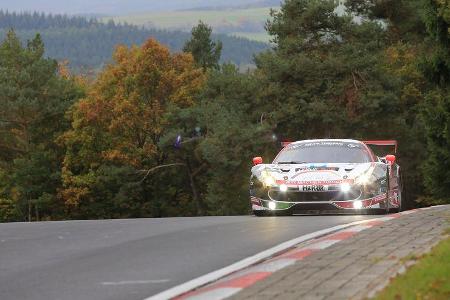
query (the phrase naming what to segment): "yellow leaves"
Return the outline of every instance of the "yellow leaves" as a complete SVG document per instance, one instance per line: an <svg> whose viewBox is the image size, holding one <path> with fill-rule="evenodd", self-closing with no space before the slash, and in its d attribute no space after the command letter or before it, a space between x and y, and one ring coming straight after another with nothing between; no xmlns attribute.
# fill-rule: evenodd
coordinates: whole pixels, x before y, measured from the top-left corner
<svg viewBox="0 0 450 300"><path fill-rule="evenodd" d="M89 190L85 187L70 187L61 191L60 195L64 200L66 205L69 206L77 206L81 203L83 198L87 196L89 194Z"/></svg>
<svg viewBox="0 0 450 300"><path fill-rule="evenodd" d="M68 149L64 163L65 172L63 178L65 188L60 194L67 204L75 205L88 196L90 184L89 173L103 164L110 163L133 167L137 169L148 168L148 161L157 160L161 155L158 145L160 139L169 124L165 115L169 106L187 107L195 103L196 96L204 84L206 77L202 70L196 68L192 56L187 54L171 54L169 50L151 38L140 47L136 46L129 47L118 45L113 56L113 63L105 67L88 91L86 98L78 102L71 111L72 121L72 130L64 135L63 139Z"/></svg>
<svg viewBox="0 0 450 300"><path fill-rule="evenodd" d="M399 42L396 44L391 46L385 50L385 60L386 60L384 68L389 73L405 82L405 84L402 89L401 100L406 105L413 105L419 102L423 99L423 95L421 91L425 85L425 81L422 74L417 67L417 59L420 55L419 53L420 49L416 46Z"/></svg>
<svg viewBox="0 0 450 300"><path fill-rule="evenodd" d="M386 70L394 75L399 76L419 78L421 76L416 67L417 60L418 54L418 49L414 46L406 44L398 43L394 45L389 47L385 51L385 56L386 62L385 66Z"/></svg>
<svg viewBox="0 0 450 300"><path fill-rule="evenodd" d="M67 80L72 80L77 86L82 88L85 89L88 87L88 83L89 81L87 77L83 75L75 75L70 72L69 66L69 62L68 60L64 60L60 62L58 62L58 72L59 76Z"/></svg>

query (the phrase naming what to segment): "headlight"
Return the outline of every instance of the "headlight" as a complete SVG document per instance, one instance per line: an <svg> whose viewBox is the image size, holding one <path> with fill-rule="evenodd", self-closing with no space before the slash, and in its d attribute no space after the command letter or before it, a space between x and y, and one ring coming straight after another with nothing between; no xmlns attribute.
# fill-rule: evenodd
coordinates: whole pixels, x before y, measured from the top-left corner
<svg viewBox="0 0 450 300"><path fill-rule="evenodd" d="M342 183L340 186L341 191L345 193L345 192L349 192L351 188L350 184L348 183Z"/></svg>
<svg viewBox="0 0 450 300"><path fill-rule="evenodd" d="M268 206L270 210L275 210L276 208L276 203L274 202L269 202Z"/></svg>
<svg viewBox="0 0 450 300"><path fill-rule="evenodd" d="M273 177L269 176L264 178L264 182L266 186L271 186L275 184L275 179Z"/></svg>
<svg viewBox="0 0 450 300"><path fill-rule="evenodd" d="M276 182L274 178L266 171L262 171L261 176L261 180L265 186L271 186L275 184Z"/></svg>
<svg viewBox="0 0 450 300"><path fill-rule="evenodd" d="M372 168L371 166L368 170L359 176L355 178L355 183L361 185L366 185L372 183L373 179L372 174L374 170L373 166Z"/></svg>
<svg viewBox="0 0 450 300"><path fill-rule="evenodd" d="M364 174L356 178L355 183L361 185L366 185L370 182L371 178L371 176L367 174Z"/></svg>

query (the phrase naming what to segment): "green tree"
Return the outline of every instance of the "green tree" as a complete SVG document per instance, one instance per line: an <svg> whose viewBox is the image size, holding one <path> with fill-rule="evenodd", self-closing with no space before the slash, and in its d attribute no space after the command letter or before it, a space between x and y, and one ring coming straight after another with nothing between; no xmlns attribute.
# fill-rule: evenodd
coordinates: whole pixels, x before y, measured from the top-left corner
<svg viewBox="0 0 450 300"><path fill-rule="evenodd" d="M29 42L24 48L15 33L11 30L4 41L0 45L0 124L0 172L8 173L7 184L0 188L1 196L11 200L15 206L15 210L22 220L29 220L50 217L61 217L61 207L55 199L50 199L49 195L55 195L60 183L60 172L62 156L62 150L56 143L56 139L69 125L64 116L67 109L83 92L72 80L65 79L58 75L58 66L55 60L44 58L44 46L39 35Z"/></svg>
<svg viewBox="0 0 450 300"><path fill-rule="evenodd" d="M375 17L364 16L353 7L351 0L347 4L345 13L337 13L337 1L317 0L286 0L279 11L272 11L273 20L267 22L267 29L276 44L273 51L256 56L258 71L265 80L260 84L264 87L263 96L264 102L258 106L266 112L267 120L273 124L278 135L294 140L308 138L320 138L397 139L400 143L399 161L405 174L417 174L416 170L424 153L420 135L421 127L417 115L418 106L424 95L419 91L423 86L423 79L413 67L417 60L411 59L418 49L397 43L398 34L394 34L401 26L387 18L401 20L395 15L386 15L382 21ZM420 189L415 189L416 183L421 182L421 175L407 178L406 187L410 186L413 193L420 193ZM356 12L362 16L358 22L354 18ZM414 20L408 19L404 23L416 24ZM417 194L411 194L406 200L412 200ZM416 72L407 73L408 69ZM378 17L384 16L380 11ZM366 3L372 1L359 1Z"/></svg>
<svg viewBox="0 0 450 300"><path fill-rule="evenodd" d="M247 213L249 209L248 190L249 171L252 164L252 158L257 155L263 155L267 152L273 153L275 149L270 126L266 123L257 108L259 99L259 78L250 73L242 74L233 64L224 64L218 69L210 69L207 74L208 78L196 104L189 108L172 112L173 125L171 135L168 140L173 141L177 133L181 133L188 142L182 145L179 155L179 162L188 159L193 167L199 192L205 206L207 215L230 215ZM194 130L195 126L200 129L199 138Z"/></svg>
<svg viewBox="0 0 450 300"><path fill-rule="evenodd" d="M204 69L213 68L218 68L223 46L221 41L215 42L211 40L212 28L200 20L199 24L192 29L192 33L191 39L186 42L183 48L183 52L187 52L192 54L197 65Z"/></svg>
<svg viewBox="0 0 450 300"><path fill-rule="evenodd" d="M424 172L427 192L432 198L431 202L435 201L450 203L450 86L450 2L447 0L425 0L425 12L424 19L430 39L427 43L430 49L426 54L421 64L421 68L425 76L434 86L433 90L427 93L426 97L426 101L423 106L422 115L425 124L428 154L427 158L424 164ZM430 202L430 198L426 201Z"/></svg>
<svg viewBox="0 0 450 300"><path fill-rule="evenodd" d="M382 66L385 43L385 33L378 23L367 20L359 24L355 22L350 14L340 15L336 12L336 1L287 0L278 12L272 11L273 20L266 25L276 44L274 51L258 56L256 60L259 70L267 79L266 89L267 99L265 110L272 121L276 124L277 132L293 139L320 137L341 137L350 135L356 138L365 136L375 138L396 135L396 126L385 126L400 121L393 118L399 107L396 78L385 72ZM373 128L386 128L382 132Z"/></svg>
<svg viewBox="0 0 450 300"><path fill-rule="evenodd" d="M423 0L425 3L425 10L423 19L427 29L430 39L429 43L431 47L431 51L428 52L421 66L426 77L431 81L445 88L447 88L450 82L450 1L446 0Z"/></svg>

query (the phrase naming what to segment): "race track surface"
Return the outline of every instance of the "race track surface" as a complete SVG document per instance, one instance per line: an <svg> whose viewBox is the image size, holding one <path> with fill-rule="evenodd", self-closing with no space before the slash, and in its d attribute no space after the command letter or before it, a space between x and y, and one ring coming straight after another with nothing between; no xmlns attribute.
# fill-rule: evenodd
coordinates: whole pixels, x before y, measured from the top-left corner
<svg viewBox="0 0 450 300"><path fill-rule="evenodd" d="M140 300L210 272L229 265L247 257L294 238L323 229L346 223L373 218L378 216L302 216L271 218L258 218L250 216L239 217L218 217L85 221L29 223L0 224L0 299L5 300L34 299L38 300L67 299L135 299Z"/></svg>

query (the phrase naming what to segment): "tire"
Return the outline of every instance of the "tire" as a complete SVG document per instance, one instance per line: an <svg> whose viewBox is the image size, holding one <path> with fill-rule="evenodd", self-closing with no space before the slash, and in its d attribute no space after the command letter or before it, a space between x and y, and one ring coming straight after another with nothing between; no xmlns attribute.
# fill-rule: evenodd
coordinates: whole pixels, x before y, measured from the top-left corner
<svg viewBox="0 0 450 300"><path fill-rule="evenodd" d="M267 212L263 210L254 210L253 213L256 217L264 217L268 216Z"/></svg>
<svg viewBox="0 0 450 300"><path fill-rule="evenodd" d="M280 211L274 212L276 211L258 210L259 211L254 210L253 213L256 217L266 217L285 216L292 216L292 212L288 211L290 210L284 211Z"/></svg>

